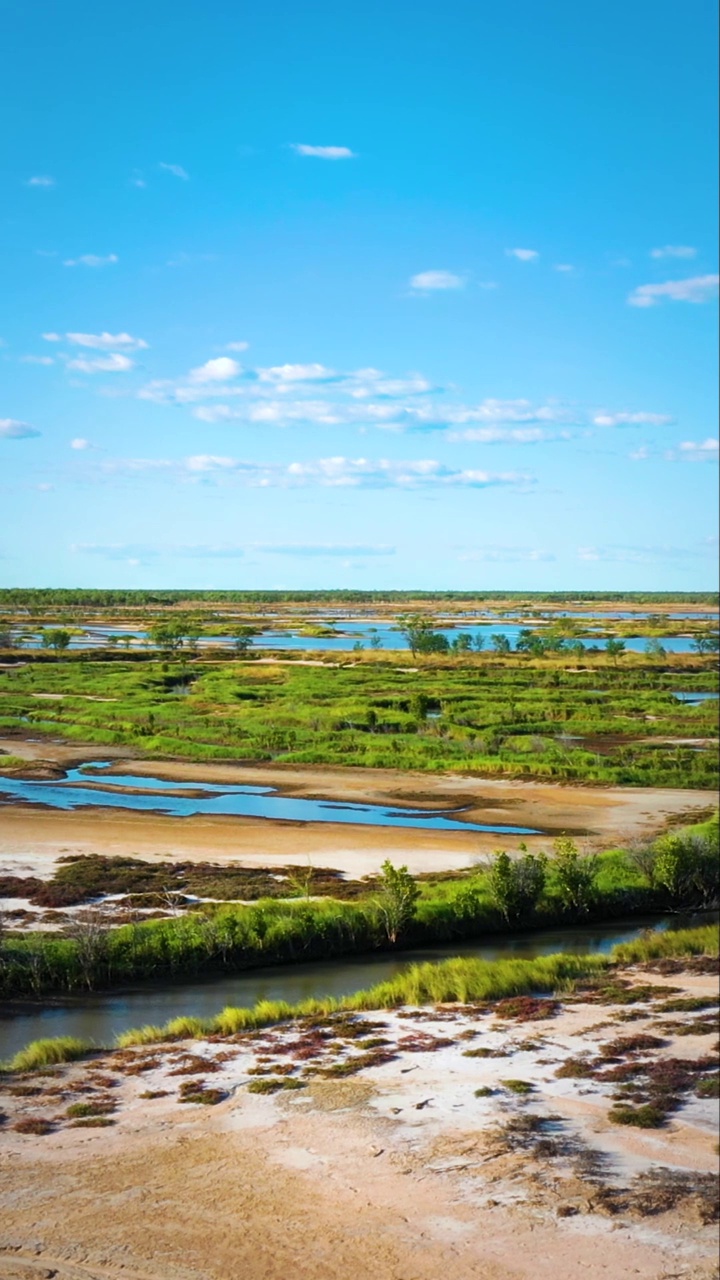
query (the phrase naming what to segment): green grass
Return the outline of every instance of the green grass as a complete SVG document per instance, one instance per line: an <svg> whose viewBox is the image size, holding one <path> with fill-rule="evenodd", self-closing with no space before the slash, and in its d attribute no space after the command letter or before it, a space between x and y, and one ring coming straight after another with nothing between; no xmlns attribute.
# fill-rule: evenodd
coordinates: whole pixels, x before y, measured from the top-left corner
<svg viewBox="0 0 720 1280"><path fill-rule="evenodd" d="M8 1070L15 1072L25 1072L76 1060L85 1056L96 1047L91 1042L73 1037L66 1036L54 1038L40 1039L32 1042L14 1056L8 1064Z"/></svg>
<svg viewBox="0 0 720 1280"><path fill-rule="evenodd" d="M612 957L619 964L629 964L646 962L658 959L718 954L718 925L708 925L697 928L667 932L649 932L638 939L618 945L613 949Z"/></svg>
<svg viewBox="0 0 720 1280"><path fill-rule="evenodd" d="M142 754L211 762L223 759L400 768L436 772L457 769L483 775L638 785L713 787L718 777L716 753L662 742L667 738L712 738L717 735L718 703L681 704L672 696L673 690L717 690L717 678L712 659L675 655L650 663L641 655L628 655L617 668L599 654L581 663L565 654L537 661L516 654L501 660L491 653L461 658L419 658L419 670L411 674L398 665L398 655L380 654L336 655L322 668L264 664L231 658L163 661L152 655L140 660L66 657L58 661L33 661L21 668L0 673L5 728L62 736L76 741L124 745ZM417 711L419 692L440 715L432 720ZM62 701L42 702L35 693L62 693Z"/></svg>
<svg viewBox="0 0 720 1280"><path fill-rule="evenodd" d="M434 964L412 965L391 980L347 996L306 1000L294 1005L281 1001L261 1001L252 1008L227 1007L213 1019L175 1018L163 1026L147 1026L126 1031L115 1039L116 1048L126 1048L175 1040L182 1037L212 1035L229 1036L300 1018L324 1018L337 1014L443 1003L484 1003L522 994L560 994L572 991L579 980L598 977L617 965L634 963L647 957L643 954L625 955L635 944L621 944L609 956L560 954L527 960L517 959L490 961L457 958ZM91 1050L90 1043L66 1037L55 1040L34 1041L7 1065L10 1071L26 1071L79 1057ZM658 935L643 940L647 949L656 936L663 940L662 956L718 955L720 935L717 925ZM483 1050L466 1050L465 1056L481 1056Z"/></svg>

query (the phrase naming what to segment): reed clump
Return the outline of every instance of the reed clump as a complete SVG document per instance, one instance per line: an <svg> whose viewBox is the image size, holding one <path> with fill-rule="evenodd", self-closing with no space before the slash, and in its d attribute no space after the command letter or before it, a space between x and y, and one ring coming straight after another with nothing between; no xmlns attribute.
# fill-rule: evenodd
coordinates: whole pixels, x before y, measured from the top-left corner
<svg viewBox="0 0 720 1280"><path fill-rule="evenodd" d="M32 1042L14 1056L8 1065L10 1071L19 1072L33 1071L42 1068L76 1060L83 1057L92 1051L94 1047L91 1042L70 1036L41 1039Z"/></svg>

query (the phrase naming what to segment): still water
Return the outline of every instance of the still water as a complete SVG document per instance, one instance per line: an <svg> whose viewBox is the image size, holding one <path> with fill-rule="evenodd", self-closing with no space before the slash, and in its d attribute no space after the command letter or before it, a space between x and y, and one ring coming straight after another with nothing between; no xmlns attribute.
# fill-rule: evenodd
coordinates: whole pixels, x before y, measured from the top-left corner
<svg viewBox="0 0 720 1280"><path fill-rule="evenodd" d="M437 961L458 956L494 960L501 958L529 958L561 952L583 954L609 952L614 945L637 938L646 928L666 928L675 923L668 918L655 917L513 935L498 935L483 941L466 941L446 946L390 954L382 952L330 961L266 968L180 986L148 987L108 993L93 993L37 1006L22 1006L17 1010L0 1008L0 1061L12 1055L34 1038L72 1035L108 1045L119 1032L145 1024L161 1024L178 1015L211 1017L227 1005L246 1007L265 999L295 1003L311 997L343 996L391 978L411 963Z"/></svg>
<svg viewBox="0 0 720 1280"><path fill-rule="evenodd" d="M355 622L339 619L334 622L341 634L324 637L314 637L283 630L267 630L251 639L251 648L299 651L351 651L357 643L369 648L373 640L381 648L387 650L408 650L408 644L399 630L387 623ZM515 647L521 628L533 623L511 623L499 621L495 623L458 622L456 628L438 627L451 643L461 630L470 633L473 638L482 637L485 649L492 650L492 635L503 635ZM109 636L118 634L132 638L131 647L147 644L147 631L93 626L70 640L70 649L87 649L105 645ZM662 637L661 643L667 652L690 652L691 636ZM215 645L228 646L233 643L228 634L202 637L199 641L199 648ZM625 639L626 650L644 653L649 637L641 635ZM607 641L592 634L595 619L582 639L586 646L604 650ZM25 633L24 646L33 649L41 646L38 634Z"/></svg>
<svg viewBox="0 0 720 1280"><path fill-rule="evenodd" d="M463 809L449 809L444 812L422 809L389 807L375 804L345 803L282 796L273 787L195 782L175 782L153 777L103 773L109 766L105 761L68 770L64 780L38 781L0 777L0 804L24 802L66 811L89 807L118 808L182 817L196 814L241 816L288 821L356 824L387 827L409 827L440 831L469 831L519 835L541 834L538 830L526 827L497 824L481 824L463 821L458 815Z"/></svg>

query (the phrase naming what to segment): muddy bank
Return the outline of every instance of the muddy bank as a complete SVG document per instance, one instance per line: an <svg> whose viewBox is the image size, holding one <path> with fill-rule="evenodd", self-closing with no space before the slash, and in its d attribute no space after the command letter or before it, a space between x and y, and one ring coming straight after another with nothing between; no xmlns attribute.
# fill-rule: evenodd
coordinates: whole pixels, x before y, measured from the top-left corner
<svg viewBox="0 0 720 1280"><path fill-rule="evenodd" d="M627 1024L628 1005L586 1000L554 1007L549 1018L451 1006L373 1014L327 1030L286 1026L215 1042L192 1041L127 1050L22 1081L41 1092L2 1095L9 1119L0 1137L0 1278L10 1280L53 1274L62 1280L219 1280L285 1280L292 1275L314 1280L437 1280L577 1280L673 1277L706 1280L715 1274L716 1232L711 1174L716 1170L714 1105L690 1095L660 1128L646 1131L619 1126L608 1117L616 1083L557 1075L567 1060L582 1054L601 1060L602 1072L619 1057L608 1048L619 1036L656 1034L660 1043L642 1057L703 1065L716 1033L668 1034L660 985L673 985L675 998L716 1000L716 978L699 974L650 975L627 972L629 982L654 989L630 1007L637 1016ZM67 1108L92 1101L104 1112L106 1127L73 1128ZM249 1087L292 1077L301 1087L264 1096ZM181 1104L180 1097L201 1089L219 1091L218 1105ZM53 1128L45 1137L17 1131L16 1123L46 1117ZM347 1077L331 1069L362 1054L375 1059ZM682 1011L671 1016L681 1030L700 1015ZM520 1079L529 1086L525 1096L507 1085Z"/></svg>
<svg viewBox="0 0 720 1280"><path fill-rule="evenodd" d="M500 847L515 850L523 837L471 831L436 832L415 828L364 827L350 824L306 823L244 817L193 816L181 818L97 808L67 813L17 805L2 806L0 867L22 874L49 874L58 855L72 853L131 854L148 859L235 862L255 866L307 866L309 861L341 869L355 878L375 873L386 858L405 861L413 873L465 868ZM439 776L390 770L338 769L271 765L197 764L181 762L140 760L108 750L103 757L116 760L115 773L158 777L171 782L228 783L271 786L282 794L302 798L438 809L464 807L463 818L473 823L532 827L547 834L524 838L530 848L546 848L556 834L576 834L586 849L606 849L616 843L650 838L669 824L697 820L713 808L717 799L713 792L661 789L577 787L446 774ZM98 748L0 739L0 747L26 757L32 769L45 760L50 767L77 765L98 758Z"/></svg>

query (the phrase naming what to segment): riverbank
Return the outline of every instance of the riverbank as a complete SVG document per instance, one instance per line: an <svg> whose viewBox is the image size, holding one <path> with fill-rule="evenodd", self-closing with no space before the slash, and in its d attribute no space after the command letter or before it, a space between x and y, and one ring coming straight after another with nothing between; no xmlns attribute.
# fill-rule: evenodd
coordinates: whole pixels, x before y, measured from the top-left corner
<svg viewBox="0 0 720 1280"><path fill-rule="evenodd" d="M61 1280L228 1280L285 1280L289 1275L327 1280L436 1280L577 1280L674 1277L708 1280L715 1274L715 1104L704 1096L713 1032L706 1013L666 1005L686 1000L710 1010L717 1000L717 981L703 959L678 962L670 975L630 967L561 1001L415 1007L266 1027L261 1032L128 1048L56 1068L48 1075L6 1078L3 1106L10 1116L1 1136L0 1278L24 1280L52 1272ZM610 1114L623 1077L643 1079L640 1063L658 1079L672 1069L681 1096L655 1129L618 1124ZM586 1075L565 1069L580 1058L590 1065ZM50 1132L33 1134L26 1121L46 1122Z"/></svg>
<svg viewBox="0 0 720 1280"><path fill-rule="evenodd" d="M717 800L713 791L576 786L480 778L459 774L430 775L399 770L267 765L200 764L139 759L113 751L105 754L116 761L109 772L159 777L168 781L271 786L284 795L337 802L463 810L461 819L473 823L530 827L545 834L525 837L467 831L439 832L413 828L364 827L343 823L302 823L240 817L196 815L180 819L152 813L97 809L68 812L3 804L0 837L0 868L12 874L50 876L59 856L73 854L129 855L149 860L206 861L264 867L319 864L337 869L354 878L376 874L385 859L406 863L413 874L466 868L500 846L513 851L524 838L530 848L545 848L555 834L577 834L588 851L651 838L668 826L698 820L712 809ZM0 740L0 748L35 763L41 760L66 768L97 759L98 748L14 739Z"/></svg>

